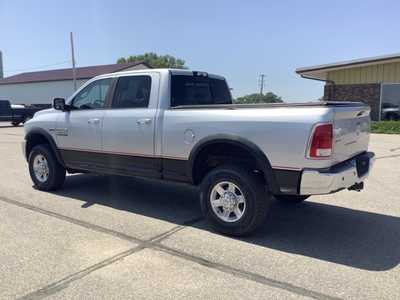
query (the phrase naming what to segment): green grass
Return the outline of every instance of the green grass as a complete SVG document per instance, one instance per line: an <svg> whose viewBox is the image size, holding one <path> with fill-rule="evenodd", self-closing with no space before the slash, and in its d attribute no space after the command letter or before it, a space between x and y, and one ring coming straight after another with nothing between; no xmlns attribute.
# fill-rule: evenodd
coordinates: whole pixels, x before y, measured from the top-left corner
<svg viewBox="0 0 400 300"><path fill-rule="evenodd" d="M371 132L374 133L394 134L400 134L400 121L383 121L379 122L372 122L371 127Z"/></svg>

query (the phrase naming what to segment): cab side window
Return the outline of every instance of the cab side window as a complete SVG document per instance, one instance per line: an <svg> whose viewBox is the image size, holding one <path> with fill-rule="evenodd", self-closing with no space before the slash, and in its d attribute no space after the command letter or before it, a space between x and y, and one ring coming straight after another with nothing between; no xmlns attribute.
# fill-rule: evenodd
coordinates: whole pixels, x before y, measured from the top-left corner
<svg viewBox="0 0 400 300"><path fill-rule="evenodd" d="M111 84L111 77L106 79L101 79L91 83L76 95L72 102L73 109L99 109L104 108L106 96L109 88Z"/></svg>
<svg viewBox="0 0 400 300"><path fill-rule="evenodd" d="M112 108L147 108L149 103L151 88L151 76L125 76L119 78L116 86L113 100L112 104Z"/></svg>

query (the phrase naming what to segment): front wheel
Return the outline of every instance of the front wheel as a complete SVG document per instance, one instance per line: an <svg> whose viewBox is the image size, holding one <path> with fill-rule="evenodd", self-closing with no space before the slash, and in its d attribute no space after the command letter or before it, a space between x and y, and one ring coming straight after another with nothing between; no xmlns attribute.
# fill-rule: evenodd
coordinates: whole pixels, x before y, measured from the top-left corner
<svg viewBox="0 0 400 300"><path fill-rule="evenodd" d="M32 150L29 155L29 170L31 178L36 188L43 191L48 191L55 190L61 187L65 181L66 171L64 167L58 162L50 147L47 145L36 145Z"/></svg>
<svg viewBox="0 0 400 300"><path fill-rule="evenodd" d="M232 165L217 167L206 175L201 185L201 202L203 211L207 219L216 230L225 234L237 236L241 236L251 233L259 227L265 219L272 201L272 196L268 191L264 182L255 174L249 170L243 167Z"/></svg>

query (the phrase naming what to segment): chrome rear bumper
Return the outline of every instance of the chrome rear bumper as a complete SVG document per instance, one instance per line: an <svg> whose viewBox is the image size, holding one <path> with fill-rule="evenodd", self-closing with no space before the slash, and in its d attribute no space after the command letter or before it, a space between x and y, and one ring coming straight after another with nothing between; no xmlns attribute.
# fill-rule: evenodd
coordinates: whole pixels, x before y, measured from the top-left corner
<svg viewBox="0 0 400 300"><path fill-rule="evenodd" d="M343 189L349 188L358 183L361 183L369 174L375 159L375 154L371 152L367 152L357 156L350 160L335 166L326 170L305 169L302 173L300 187L300 195L316 195L333 193ZM368 164L363 166L362 164Z"/></svg>

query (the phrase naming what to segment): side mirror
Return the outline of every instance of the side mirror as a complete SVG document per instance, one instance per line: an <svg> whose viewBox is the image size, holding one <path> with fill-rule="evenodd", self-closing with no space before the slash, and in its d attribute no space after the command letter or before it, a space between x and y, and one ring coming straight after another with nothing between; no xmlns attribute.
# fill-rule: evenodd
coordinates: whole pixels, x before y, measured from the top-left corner
<svg viewBox="0 0 400 300"><path fill-rule="evenodd" d="M64 111L68 110L67 109L67 105L65 103L65 99L63 98L55 98L53 101L53 105L54 109Z"/></svg>

